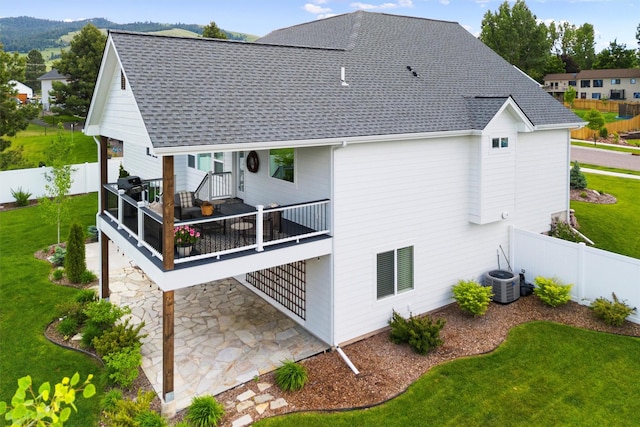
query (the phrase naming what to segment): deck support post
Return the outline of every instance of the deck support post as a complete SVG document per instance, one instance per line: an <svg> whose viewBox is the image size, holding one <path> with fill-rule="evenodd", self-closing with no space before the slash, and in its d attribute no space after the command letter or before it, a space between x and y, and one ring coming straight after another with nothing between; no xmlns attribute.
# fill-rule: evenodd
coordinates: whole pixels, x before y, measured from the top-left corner
<svg viewBox="0 0 640 427"><path fill-rule="evenodd" d="M174 401L174 291L167 291L163 293L163 395L162 395L164 403L167 404Z"/></svg>
<svg viewBox="0 0 640 427"><path fill-rule="evenodd" d="M174 375L174 291L164 291L163 296L163 355L162 360L163 368L163 389L162 394L163 406L162 411L164 415L171 416L175 414ZM163 192L162 196L163 210L162 244L163 266L165 270L174 270L174 238L173 234L174 222L174 195L175 191L174 156L166 156L162 158L163 180Z"/></svg>

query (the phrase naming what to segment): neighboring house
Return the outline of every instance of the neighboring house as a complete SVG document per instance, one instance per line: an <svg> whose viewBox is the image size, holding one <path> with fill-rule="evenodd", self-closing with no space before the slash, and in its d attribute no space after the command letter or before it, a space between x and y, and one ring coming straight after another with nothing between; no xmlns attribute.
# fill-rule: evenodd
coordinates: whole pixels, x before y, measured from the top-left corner
<svg viewBox="0 0 640 427"><path fill-rule="evenodd" d="M351 342L386 327L393 309L404 315L426 313L452 302L451 287L460 279L481 279L487 271L497 268L496 255L500 247L510 252L509 227L545 233L554 217L566 218L569 208L569 130L583 125L581 120L457 23L358 11L275 31L254 43L175 37L110 31L84 133L100 137L102 163L109 138L123 141L126 169L149 182L150 192L162 186L160 217L143 201L136 203L103 178L98 225L102 232L102 297L109 296L108 241L112 240L163 290L165 359L163 401L169 404L173 396L173 291L232 275L332 347ZM226 211L237 215L195 219L195 227L212 230L193 256L179 257L174 251L175 191L196 189L202 177L196 174L195 161L222 155L230 157L232 188L206 196L213 199L228 195L241 199L252 211ZM234 228L246 232L235 246L224 246ZM197 102L184 97L194 86L200 88ZM279 273L292 262L301 275ZM221 213L240 204L223 203Z"/></svg>
<svg viewBox="0 0 640 427"><path fill-rule="evenodd" d="M618 69L584 70L577 73L571 73L549 74L544 77L544 87L546 91L561 100L569 87L573 87L577 93L577 98L581 99L610 100L622 100L640 102L640 69L634 68L632 69Z"/></svg>
<svg viewBox="0 0 640 427"><path fill-rule="evenodd" d="M67 82L69 78L59 73L57 69L53 68L52 70L37 78L41 81L41 92L43 109L47 112L50 108L53 101L55 103L50 94L52 87L53 82L56 81Z"/></svg>
<svg viewBox="0 0 640 427"><path fill-rule="evenodd" d="M16 98L20 100L22 104L29 102L33 97L33 89L20 82L14 80L10 80L9 83L14 89L17 93Z"/></svg>

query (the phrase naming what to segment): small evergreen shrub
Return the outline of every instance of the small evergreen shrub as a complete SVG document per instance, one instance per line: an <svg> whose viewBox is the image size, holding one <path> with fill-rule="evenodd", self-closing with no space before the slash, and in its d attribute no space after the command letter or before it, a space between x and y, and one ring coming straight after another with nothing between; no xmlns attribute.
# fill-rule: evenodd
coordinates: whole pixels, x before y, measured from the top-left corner
<svg viewBox="0 0 640 427"><path fill-rule="evenodd" d="M139 367L141 366L142 358L139 347L128 347L117 352L103 356L110 381L115 384L124 388L128 389L132 386L133 382L139 375Z"/></svg>
<svg viewBox="0 0 640 427"><path fill-rule="evenodd" d="M152 410L147 410L139 413L134 419L135 425L138 427L167 427L168 425L167 421L158 413Z"/></svg>
<svg viewBox="0 0 640 427"><path fill-rule="evenodd" d="M83 229L79 224L76 223L71 225L67 243L67 255L64 263L67 276L70 282L76 284L81 283L82 275L86 268L86 262L85 247Z"/></svg>
<svg viewBox="0 0 640 427"><path fill-rule="evenodd" d="M121 308L105 300L88 303L84 311L87 317L87 325L94 325L100 328L104 331L111 327L123 316L130 313L130 309L127 307Z"/></svg>
<svg viewBox="0 0 640 427"><path fill-rule="evenodd" d="M140 340L148 335L140 335L140 332L146 323L142 322L136 327L129 325L129 318L124 323L118 324L109 329L99 336L94 338L92 343L97 353L101 356L103 356L118 352L129 347L134 347L140 349L142 344Z"/></svg>
<svg viewBox="0 0 640 427"><path fill-rule="evenodd" d="M279 388L285 391L296 391L302 389L308 381L308 374L306 368L292 360L282 362L284 364L275 370L275 381Z"/></svg>
<svg viewBox="0 0 640 427"><path fill-rule="evenodd" d="M132 400L126 399L118 399L113 401L115 407L109 410L105 408L105 411L103 417L104 424L111 427L122 427L137 426L135 419L139 414L150 410L150 406L155 396L155 393L151 391L145 392L138 390L137 398Z"/></svg>
<svg viewBox="0 0 640 427"><path fill-rule="evenodd" d="M483 286L475 280L467 280L469 281L460 280L453 288L453 292L454 298L459 306L462 310L475 316L480 316L485 314L488 309L489 305L493 296L492 288Z"/></svg>
<svg viewBox="0 0 640 427"><path fill-rule="evenodd" d="M82 333L81 344L86 348L90 348L93 344L93 340L104 332L103 329L96 325L92 324L86 324L82 329Z"/></svg>
<svg viewBox="0 0 640 427"><path fill-rule="evenodd" d="M64 336L67 337L75 335L77 333L79 325L76 319L72 317L67 317L62 320L56 325L56 330Z"/></svg>
<svg viewBox="0 0 640 427"><path fill-rule="evenodd" d="M397 344L408 343L413 350L420 354L425 355L432 349L444 344L439 335L446 322L443 318L433 321L430 316L416 317L412 315L407 320L394 310L391 318L389 322L391 329L390 337L391 341Z"/></svg>
<svg viewBox="0 0 640 427"><path fill-rule="evenodd" d="M586 178L582 172L581 173L580 167L578 161L574 161L573 166L570 172L570 189L585 189L587 186L587 182Z"/></svg>
<svg viewBox="0 0 640 427"><path fill-rule="evenodd" d="M13 196L16 201L16 206L21 207L28 206L29 202L29 198L30 199L32 195L31 193L27 191L23 191L21 187L20 188L19 186L17 191L11 189L12 198Z"/></svg>
<svg viewBox="0 0 640 427"><path fill-rule="evenodd" d="M84 309L84 305L78 302L74 301L68 301L56 305L55 308L57 318L62 318L66 317L75 319L78 325L82 325L86 320L86 316L83 311Z"/></svg>
<svg viewBox="0 0 640 427"><path fill-rule="evenodd" d="M613 302L602 297L598 298L592 302L590 308L593 309L595 315L606 323L613 326L622 326L629 315L636 311L636 309L629 306L623 301L619 301L615 293L612 293Z"/></svg>
<svg viewBox="0 0 640 427"><path fill-rule="evenodd" d="M547 278L539 276L534 279L536 287L534 289L533 293L537 296L547 305L554 307L568 303L571 300L570 291L573 285L572 284L564 285L556 278Z"/></svg>
<svg viewBox="0 0 640 427"><path fill-rule="evenodd" d="M115 410L117 406L117 402L124 399L122 391L119 389L115 388L106 392L100 402L100 407L105 411L111 411Z"/></svg>
<svg viewBox="0 0 640 427"><path fill-rule="evenodd" d="M191 404L187 409L185 417L185 421L191 426L196 427L209 427L216 426L221 420L225 413L224 407L211 395L204 395L206 396L194 397L192 400Z"/></svg>
<svg viewBox="0 0 640 427"><path fill-rule="evenodd" d="M78 283L85 284L89 284L96 280L97 280L97 276L91 271L89 270L85 270L80 276L80 282Z"/></svg>
<svg viewBox="0 0 640 427"><path fill-rule="evenodd" d="M61 280L64 276L64 269L62 268L57 268L53 270L52 275L53 280Z"/></svg>
<svg viewBox="0 0 640 427"><path fill-rule="evenodd" d="M65 248L61 246L56 246L53 253L50 258L51 263L55 266L58 267L62 266L65 264L65 260L66 254L67 252Z"/></svg>
<svg viewBox="0 0 640 427"><path fill-rule="evenodd" d="M75 298L75 301L81 304L86 304L92 302L98 301L98 295L95 290L91 289L84 289L79 291Z"/></svg>
<svg viewBox="0 0 640 427"><path fill-rule="evenodd" d="M608 138L609 135L608 130L606 127L602 127L599 131L599 136L602 138Z"/></svg>

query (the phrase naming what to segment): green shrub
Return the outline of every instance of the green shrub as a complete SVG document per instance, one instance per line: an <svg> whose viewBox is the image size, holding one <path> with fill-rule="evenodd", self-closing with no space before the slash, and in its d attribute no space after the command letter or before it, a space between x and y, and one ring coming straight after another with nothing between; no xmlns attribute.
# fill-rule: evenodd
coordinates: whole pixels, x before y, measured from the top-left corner
<svg viewBox="0 0 640 427"><path fill-rule="evenodd" d="M407 343L411 346L413 350L422 355L427 354L430 350L444 344L439 335L446 322L444 319L439 319L434 322L430 316L426 315L422 317L414 317L412 314L408 320L404 318L394 310L389 323L391 327L390 340L396 344Z"/></svg>
<svg viewBox="0 0 640 427"><path fill-rule="evenodd" d="M74 301L68 301L56 305L55 308L57 317L60 318L66 317L75 319L78 325L82 325L86 320L86 316L83 311L84 309L84 305L78 302Z"/></svg>
<svg viewBox="0 0 640 427"><path fill-rule="evenodd" d="M475 316L480 316L485 314L493 297L493 293L491 287L486 287L474 280L467 280L469 281L460 280L453 288L453 292L454 298L461 309Z"/></svg>
<svg viewBox="0 0 640 427"><path fill-rule="evenodd" d="M102 329L103 331L108 329L114 325L120 318L126 314L130 314L130 309L127 307L121 308L105 300L88 303L84 311L87 317L87 325L94 325Z"/></svg>
<svg viewBox="0 0 640 427"><path fill-rule="evenodd" d="M98 301L98 295L95 290L91 289L84 289L79 291L75 298L75 301L81 304L86 304L92 302Z"/></svg>
<svg viewBox="0 0 640 427"><path fill-rule="evenodd" d="M122 391L119 389L115 388L106 392L100 402L100 407L105 411L111 411L116 410L117 402L124 399Z"/></svg>
<svg viewBox="0 0 640 427"><path fill-rule="evenodd" d="M619 301L615 293L612 293L613 302L602 297L598 298L591 303L591 307L597 317L601 319L606 323L613 326L622 326L626 318L636 310L636 309L629 306L623 301Z"/></svg>
<svg viewBox="0 0 640 427"><path fill-rule="evenodd" d="M83 284L87 284L91 283L96 280L97 280L97 276L91 271L89 270L85 270L80 276L80 281L79 283Z"/></svg>
<svg viewBox="0 0 640 427"><path fill-rule="evenodd" d="M546 304L552 307L556 307L567 303L571 300L570 291L573 285L572 284L564 285L556 278L548 278L537 276L534 281L536 286L533 292L537 296Z"/></svg>
<svg viewBox="0 0 640 427"><path fill-rule="evenodd" d="M606 127L602 127L599 131L599 136L602 138L608 138L609 135L608 130Z"/></svg>
<svg viewBox="0 0 640 427"><path fill-rule="evenodd" d="M141 348L141 339L148 335L140 335L140 330L144 327L145 323L143 322L136 327L129 325L129 318L124 323L118 324L109 329L99 336L94 338L92 343L97 352L101 357L109 354L116 353L126 348L130 347Z"/></svg>
<svg viewBox="0 0 640 427"><path fill-rule="evenodd" d="M59 322L56 326L56 330L64 336L67 337L75 335L77 333L79 325L77 320L72 317L66 317Z"/></svg>
<svg viewBox="0 0 640 427"><path fill-rule="evenodd" d="M56 246L53 253L50 258L51 263L55 266L59 267L64 265L65 264L65 260L66 254L67 252L65 248L61 246Z"/></svg>
<svg viewBox="0 0 640 427"><path fill-rule="evenodd" d="M33 194L27 191L23 191L21 187L19 187L17 191L11 190L12 198L13 196L16 201L16 205L20 207L22 207L27 206L32 195Z"/></svg>
<svg viewBox="0 0 640 427"><path fill-rule="evenodd" d="M93 324L85 324L82 330L82 334L81 343L83 347L90 348L93 344L93 340L104 333L104 330L98 326Z"/></svg>
<svg viewBox="0 0 640 427"><path fill-rule="evenodd" d="M580 171L580 167L578 161L574 161L573 166L570 172L570 189L585 189L587 186L587 182L586 178L582 172Z"/></svg>
<svg viewBox="0 0 640 427"><path fill-rule="evenodd" d="M550 227L549 235L556 238L577 243L585 241L568 223L554 219Z"/></svg>
<svg viewBox="0 0 640 427"><path fill-rule="evenodd" d="M128 347L117 352L106 355L102 358L104 359L110 381L119 386L128 389L132 386L133 382L139 375L139 367L141 366L142 358L139 347Z"/></svg>
<svg viewBox="0 0 640 427"><path fill-rule="evenodd" d="M306 368L292 360L288 360L283 362L281 366L275 370L275 382L283 391L296 391L302 389L308 381L308 374Z"/></svg>
<svg viewBox="0 0 640 427"><path fill-rule="evenodd" d="M152 410L148 410L139 413L134 419L135 425L138 427L167 427L168 425L167 421L158 413Z"/></svg>
<svg viewBox="0 0 640 427"><path fill-rule="evenodd" d="M71 283L81 283L82 274L86 269L85 247L83 231L82 227L76 223L71 225L67 243L67 255L64 263L67 276Z"/></svg>
<svg viewBox="0 0 640 427"><path fill-rule="evenodd" d="M155 396L155 393L151 391L145 392L138 390L137 398L132 400L126 399L114 400L115 408L109 410L105 409L103 416L104 420L104 424L110 427L129 427L137 425L135 419L139 414L150 410L150 406Z"/></svg>
<svg viewBox="0 0 640 427"><path fill-rule="evenodd" d="M173 425L172 427L193 427L187 423L187 422L183 420Z"/></svg>
<svg viewBox="0 0 640 427"><path fill-rule="evenodd" d="M216 426L225 414L223 405L218 402L213 396L209 395L195 397L192 400L191 404L187 409L185 419L190 426L197 427L207 427Z"/></svg>
<svg viewBox="0 0 640 427"><path fill-rule="evenodd" d="M53 280L61 280L64 276L64 269L62 268L57 268L53 270L52 275Z"/></svg>

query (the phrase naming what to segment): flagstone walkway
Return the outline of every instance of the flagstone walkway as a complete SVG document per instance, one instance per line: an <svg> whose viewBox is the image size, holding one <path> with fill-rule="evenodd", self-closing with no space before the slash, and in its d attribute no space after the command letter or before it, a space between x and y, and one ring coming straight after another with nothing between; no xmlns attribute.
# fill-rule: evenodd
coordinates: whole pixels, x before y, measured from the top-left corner
<svg viewBox="0 0 640 427"><path fill-rule="evenodd" d="M232 278L175 291L175 357L174 380L176 411L189 406L192 397L205 394L215 395L275 369L285 360L300 360L326 350L328 346L234 279ZM134 266L121 266L118 270L110 269L110 302L131 307L133 324L145 321L142 332L149 335L142 340L143 369L159 396L162 392L162 292Z"/></svg>

